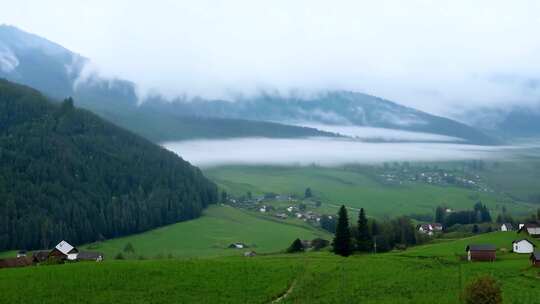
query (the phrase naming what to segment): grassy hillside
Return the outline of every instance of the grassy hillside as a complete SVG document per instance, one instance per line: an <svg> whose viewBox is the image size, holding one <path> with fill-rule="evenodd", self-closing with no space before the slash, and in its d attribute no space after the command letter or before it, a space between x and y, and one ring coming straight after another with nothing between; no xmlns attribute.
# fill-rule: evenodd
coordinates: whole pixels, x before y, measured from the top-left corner
<svg viewBox="0 0 540 304"><path fill-rule="evenodd" d="M338 257L326 252L290 255L259 256L254 258L228 257L213 259L179 259L140 261L106 261L100 264L85 263L0 270L0 288L2 299L9 303L66 303L70 302L101 303L183 303L187 302L208 303L267 303L286 294L280 303L459 303L459 294L468 282L480 275L491 274L502 284L504 303L536 303L540 296L538 286L539 270L529 266L528 256L499 252L497 262L461 262L452 254L456 249L464 253L464 245L469 242L480 243L492 242L506 246L516 233L498 233L477 236L472 239L452 241L415 248L402 252L373 255L361 255L344 258ZM437 252L444 253L440 257Z"/></svg>
<svg viewBox="0 0 540 304"><path fill-rule="evenodd" d="M170 255L177 257L208 257L228 255L241 255L247 250L253 250L259 253L279 252L287 248L295 238L312 239L316 237L331 238L327 233L321 230L317 230L307 225L285 223L281 221L270 219L227 206L212 206L204 211L202 218L167 226L140 234L106 241L89 245L87 248L104 252L108 258L114 257L117 253L122 252L127 243L131 243L135 250L135 254L126 256L134 258L141 256L152 258L159 256L166 257ZM230 249L226 247L233 242L242 242L250 246L250 249L242 250Z"/></svg>
<svg viewBox="0 0 540 304"><path fill-rule="evenodd" d="M504 206L510 211L516 214L524 214L535 210L535 205L523 203L516 203L504 196L449 186L445 187L418 183L391 186L382 184L373 179L371 171L366 167L365 172L359 171L347 171L340 168L305 167L237 166L222 167L206 169L205 174L229 192L240 195L249 191L259 194L268 192L303 195L305 188L310 187L316 196L321 198L325 207L343 204L354 208L365 207L370 215L382 217L416 213L433 214L435 207L439 205L445 205L454 209L470 209L475 202L480 200L492 210L497 211Z"/></svg>

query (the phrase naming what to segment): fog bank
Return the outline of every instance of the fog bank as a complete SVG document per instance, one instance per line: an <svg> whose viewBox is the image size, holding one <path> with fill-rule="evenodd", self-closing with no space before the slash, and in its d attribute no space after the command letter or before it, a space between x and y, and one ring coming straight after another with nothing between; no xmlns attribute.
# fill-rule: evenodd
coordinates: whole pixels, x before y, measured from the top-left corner
<svg viewBox="0 0 540 304"><path fill-rule="evenodd" d="M208 167L231 164L263 165L306 165L315 164L323 166L333 166L351 163L373 164L385 162L400 161L439 161L481 159L492 159L509 157L514 147L501 147L468 145L453 143L369 143L346 139L314 138L294 139L241 138L239 139L217 140L198 140L162 143L164 147L176 153L186 160L198 166Z"/></svg>

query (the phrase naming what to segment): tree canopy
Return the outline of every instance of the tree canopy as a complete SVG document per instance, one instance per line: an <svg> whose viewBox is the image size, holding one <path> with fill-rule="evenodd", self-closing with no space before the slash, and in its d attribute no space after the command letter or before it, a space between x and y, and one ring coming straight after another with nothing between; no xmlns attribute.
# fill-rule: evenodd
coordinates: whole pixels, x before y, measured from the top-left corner
<svg viewBox="0 0 540 304"><path fill-rule="evenodd" d="M61 104L53 103L35 90L0 79L0 250L48 248L62 239L78 244L140 232L168 224L197 217L206 206L217 201L217 188L199 170L169 151L101 119L92 113L73 107L73 99L67 99Z"/></svg>

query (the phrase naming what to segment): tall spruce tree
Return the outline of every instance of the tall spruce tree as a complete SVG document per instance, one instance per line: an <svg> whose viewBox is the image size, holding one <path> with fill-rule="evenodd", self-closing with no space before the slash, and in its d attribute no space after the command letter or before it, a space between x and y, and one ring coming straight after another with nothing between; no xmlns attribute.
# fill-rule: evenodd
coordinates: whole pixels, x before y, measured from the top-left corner
<svg viewBox="0 0 540 304"><path fill-rule="evenodd" d="M443 207L439 206L436 208L435 217L435 222L438 223L444 224L445 218L445 209Z"/></svg>
<svg viewBox="0 0 540 304"><path fill-rule="evenodd" d="M371 237L368 225L368 221L366 217L365 212L363 208L362 207L359 213L358 222L357 230L358 228L357 239L357 249L362 252L367 252L371 251L372 246L371 245Z"/></svg>
<svg viewBox="0 0 540 304"><path fill-rule="evenodd" d="M333 241L333 245L334 253L346 257L350 255L352 251L351 240L351 236L349 228L349 223L348 218L347 211L344 205L342 205L339 211L338 215L338 219L335 236Z"/></svg>

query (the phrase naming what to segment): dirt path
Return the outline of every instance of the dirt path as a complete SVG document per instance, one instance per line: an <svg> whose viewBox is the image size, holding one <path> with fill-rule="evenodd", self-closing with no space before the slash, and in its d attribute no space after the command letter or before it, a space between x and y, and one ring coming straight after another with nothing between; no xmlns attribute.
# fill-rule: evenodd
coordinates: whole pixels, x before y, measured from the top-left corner
<svg viewBox="0 0 540 304"><path fill-rule="evenodd" d="M281 296L271 302L272 304L275 303L279 303L286 299L292 292L295 286L297 281L296 282L296 278L291 284L285 293L281 295Z"/></svg>

